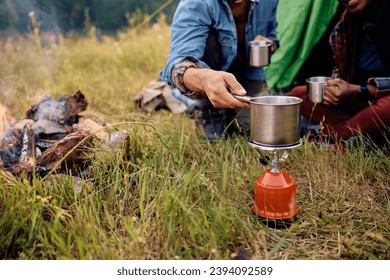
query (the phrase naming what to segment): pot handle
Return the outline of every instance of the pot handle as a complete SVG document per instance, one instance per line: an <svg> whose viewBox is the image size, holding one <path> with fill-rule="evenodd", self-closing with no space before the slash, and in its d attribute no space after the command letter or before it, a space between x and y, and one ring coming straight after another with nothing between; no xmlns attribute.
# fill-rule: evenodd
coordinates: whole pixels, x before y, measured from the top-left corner
<svg viewBox="0 0 390 280"><path fill-rule="evenodd" d="M232 94L232 96L240 101L250 104L252 99L252 97L248 96L242 96L234 94Z"/></svg>

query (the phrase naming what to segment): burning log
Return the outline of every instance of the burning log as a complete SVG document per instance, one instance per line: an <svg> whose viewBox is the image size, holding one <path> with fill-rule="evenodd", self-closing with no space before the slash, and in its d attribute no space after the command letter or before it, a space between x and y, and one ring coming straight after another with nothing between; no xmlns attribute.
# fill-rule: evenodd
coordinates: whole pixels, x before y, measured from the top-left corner
<svg viewBox="0 0 390 280"><path fill-rule="evenodd" d="M3 136L0 142L0 161L5 168L10 171L15 166L20 163L26 166L30 165L33 166L34 162L33 158L35 153L35 137L30 127L27 124L21 131L15 130L7 130Z"/></svg>
<svg viewBox="0 0 390 280"><path fill-rule="evenodd" d="M45 172L57 167L61 170L66 166L76 169L80 168L85 162L87 157L84 152L85 148L92 145L92 137L79 146L78 145L84 138L90 135L91 131L86 130L74 132L73 124L77 124L79 117L79 113L86 109L88 104L80 90L70 95L55 99L48 97L33 106L26 114L27 118L19 122L12 126L9 123L10 118L7 113L6 107L0 104L0 118L1 122L0 131L0 165L4 167L6 171L13 173L15 175L25 177L25 174L31 174L35 169L39 172ZM76 149L67 157L63 157L74 148Z"/></svg>
<svg viewBox="0 0 390 280"><path fill-rule="evenodd" d="M65 105L66 109L65 120L65 124L70 125L77 122L78 120L78 114L83 111L87 108L88 104L82 92L78 90L73 94L64 98L66 99Z"/></svg>
<svg viewBox="0 0 390 280"><path fill-rule="evenodd" d="M0 167L3 166L6 172L10 172L14 175L28 179L30 174L35 171L39 175L43 176L52 170L62 174L70 170L74 174L82 174L89 164L89 151L97 139L105 143L112 149L122 148L128 152L129 141L127 132L117 132L109 135L104 129L107 124L102 120L96 117L88 117L79 116L79 113L86 109L88 104L84 96L79 90L71 95L55 99L48 97L31 107L26 114L26 118L13 125L3 125L5 131L0 131ZM1 120L6 119L6 110L0 107Z"/></svg>
<svg viewBox="0 0 390 280"><path fill-rule="evenodd" d="M28 111L26 115L28 119L31 119L35 122L31 125L34 132L38 139L36 144L40 149L44 150L48 148L57 140L63 139L67 135L73 132L73 128L72 125L78 122L79 116L78 114L86 109L88 104L82 92L78 90L71 95L62 97L58 99L53 99L52 97L48 97L33 106Z"/></svg>
<svg viewBox="0 0 390 280"><path fill-rule="evenodd" d="M35 136L29 126L25 126L22 133L22 143L21 154L19 160L19 162L26 163L32 165L33 165L33 159L35 147Z"/></svg>
<svg viewBox="0 0 390 280"><path fill-rule="evenodd" d="M70 125L70 126L78 121L78 114L86 109L88 104L82 92L78 90L70 96L66 96L62 97L57 100L50 97L48 97L32 107L27 113L27 118L33 119L34 121L45 120L54 122L58 124L64 125Z"/></svg>
<svg viewBox="0 0 390 280"><path fill-rule="evenodd" d="M44 151L42 155L38 160L38 165L48 171L54 169L58 169L59 172L63 172L67 170L71 170L76 173L85 168L87 164L88 154L88 148L92 148L94 137L90 137L80 144L80 142L90 135L89 131L84 131L80 130L72 133L68 135L64 138L54 143L51 147Z"/></svg>

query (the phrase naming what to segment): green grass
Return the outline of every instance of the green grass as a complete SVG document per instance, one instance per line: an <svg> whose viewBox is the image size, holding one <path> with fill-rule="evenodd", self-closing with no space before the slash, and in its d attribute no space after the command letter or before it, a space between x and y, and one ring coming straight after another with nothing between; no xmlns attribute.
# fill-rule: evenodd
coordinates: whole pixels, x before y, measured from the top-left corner
<svg viewBox="0 0 390 280"><path fill-rule="evenodd" d="M114 126L116 130L128 130L130 144L127 150L121 149L113 150L99 144L90 151L91 162L90 175L78 182L71 176L49 176L44 180L36 177L29 181L11 178L0 170L0 258L5 259L230 259L233 253L244 251L255 259L390 259L390 158L378 149L366 153L364 144L342 155L308 144L294 150L282 166L297 182L297 201L300 207L298 219L289 229L277 230L265 227L251 212L254 196L254 182L267 168L257 163L260 152L251 148L243 137L237 137L212 145L196 135L192 119L165 111L148 114L141 113L133 104L134 95L149 81L156 79L166 60L169 43L169 26L161 25L159 29L125 30L117 38L105 37L101 43L92 37L78 38L62 38L59 47L47 50L39 48L26 38L14 37L1 41L0 86L1 102L7 106L16 119L21 118L31 105L48 92L55 98L81 89L89 103L88 110L82 114L96 114Z"/></svg>

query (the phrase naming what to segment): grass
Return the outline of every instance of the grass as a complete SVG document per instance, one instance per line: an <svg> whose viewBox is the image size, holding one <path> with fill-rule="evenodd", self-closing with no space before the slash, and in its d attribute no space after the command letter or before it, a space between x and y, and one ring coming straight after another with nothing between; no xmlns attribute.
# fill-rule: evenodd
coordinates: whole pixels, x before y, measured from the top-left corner
<svg viewBox="0 0 390 280"><path fill-rule="evenodd" d="M33 40L17 36L3 40L0 45L0 88L1 102L6 105L16 119L23 118L25 111L41 97L49 93L55 98L81 89L89 102L88 110L84 114L94 114L115 125L115 130L128 130L130 143L127 150L119 148L115 151L100 144L91 150L90 175L79 181L73 176L50 176L44 180L35 176L30 182L11 178L0 170L0 258L5 259L230 259L236 253L244 252L254 259L390 259L390 157L377 148L367 152L364 143L342 155L306 143L293 151L282 167L297 181L297 201L300 206L299 218L289 229L278 230L265 227L251 212L254 196L254 182L267 168L258 163L258 157L264 153L252 149L243 137L237 137L212 145L197 136L192 119L163 110L150 114L141 113L133 104L134 95L149 81L156 79L166 60L169 43L169 27L163 24L158 27L139 30L124 30L116 37L104 37L101 43L93 37L61 38L58 48L44 49L36 46Z"/></svg>

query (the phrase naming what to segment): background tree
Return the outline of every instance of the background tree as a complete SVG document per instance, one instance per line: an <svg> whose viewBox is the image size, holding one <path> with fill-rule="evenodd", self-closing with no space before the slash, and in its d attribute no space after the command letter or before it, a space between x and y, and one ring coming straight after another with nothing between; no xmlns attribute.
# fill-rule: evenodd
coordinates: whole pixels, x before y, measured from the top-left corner
<svg viewBox="0 0 390 280"><path fill-rule="evenodd" d="M140 11L144 14L150 14L170 0L53 0L49 1L43 0L0 0L0 32L25 32L31 30L31 20L29 16L30 11L34 11L41 29L48 30L54 30L63 32L83 30L86 20L104 32L109 33L128 26L128 18ZM162 12L166 15L167 21L170 22L179 0L172 0L171 4L166 7Z"/></svg>

